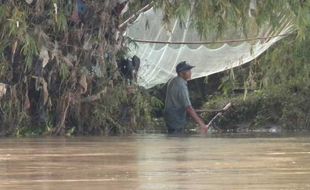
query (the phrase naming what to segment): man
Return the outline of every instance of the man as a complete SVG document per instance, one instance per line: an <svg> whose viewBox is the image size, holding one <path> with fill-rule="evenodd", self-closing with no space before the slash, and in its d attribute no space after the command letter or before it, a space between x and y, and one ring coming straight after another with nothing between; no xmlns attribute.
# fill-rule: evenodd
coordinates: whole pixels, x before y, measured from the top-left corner
<svg viewBox="0 0 310 190"><path fill-rule="evenodd" d="M187 114L197 123L198 123L203 131L207 131L208 127L204 122L197 114L193 108L190 101L188 92L187 81L191 79L191 69L195 66L191 66L184 61L179 63L176 67L177 76L168 82L165 104L164 115L167 128L169 134L180 134L184 133L184 129L187 123Z"/></svg>

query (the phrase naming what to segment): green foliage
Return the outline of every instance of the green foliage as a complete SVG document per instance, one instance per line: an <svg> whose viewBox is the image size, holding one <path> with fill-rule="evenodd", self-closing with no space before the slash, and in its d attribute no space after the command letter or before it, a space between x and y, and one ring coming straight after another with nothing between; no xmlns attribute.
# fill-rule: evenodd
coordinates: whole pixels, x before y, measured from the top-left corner
<svg viewBox="0 0 310 190"><path fill-rule="evenodd" d="M38 55L38 49L35 41L33 37L28 34L27 33L23 41L23 45L21 49L21 53L23 54L25 58L26 67L28 70L32 66L33 60L34 57Z"/></svg>
<svg viewBox="0 0 310 190"><path fill-rule="evenodd" d="M222 78L221 85L219 86L219 90L221 91L224 96L228 96L228 95L233 93L233 91L236 87L235 81L236 82L234 75L234 70L232 69L229 71L227 71L227 75L223 77Z"/></svg>
<svg viewBox="0 0 310 190"><path fill-rule="evenodd" d="M243 81L249 87L256 90L253 92L248 92L245 98L242 94L237 96L233 93L223 94L225 96L214 98L204 106L208 108L220 107L231 100L233 108L226 113L223 118L218 121L220 125L226 128L230 128L237 124L247 123L248 127L253 129L275 124L289 130L310 129L309 115L310 103L310 85L309 50L310 40L308 37L302 41L297 41L292 37L282 41L257 60L247 66L235 69L235 75L239 84ZM207 120L211 118L213 114L209 114L205 116ZM248 75L243 71L248 70Z"/></svg>
<svg viewBox="0 0 310 190"><path fill-rule="evenodd" d="M306 129L310 130L309 115L308 111L310 107L309 92L309 83L297 83L291 84L273 86L255 93L250 93L244 101L242 95L232 98L214 99L204 106L209 107L219 107L231 100L233 108L223 115L225 116L218 120L220 126L227 128L233 127L237 124L241 124L246 123L250 129L265 127L269 125L279 125L286 129L293 130ZM210 114L204 117L208 120L213 116ZM298 92L295 92L297 86L302 87Z"/></svg>
<svg viewBox="0 0 310 190"><path fill-rule="evenodd" d="M93 0L85 2L88 9L82 17L77 11L75 1L54 0L40 1L30 4L25 1L14 0L3 2L0 6L0 82L8 84L9 88L5 96L1 98L0 112L1 132L5 134L21 136L50 135L95 134L124 133L130 132L151 122L151 108L156 101L140 90L128 96L127 89L117 71L116 56L120 55L125 56L127 49L123 44L123 34L117 35L120 31L118 25L127 17L122 18L113 11L116 5L115 1L105 2ZM127 16L151 1L136 1L129 4L132 8Z"/></svg>
<svg viewBox="0 0 310 190"><path fill-rule="evenodd" d="M163 106L162 102L156 98L152 96L148 95L146 91L133 86L129 87L126 85L118 85L102 96L98 104L93 105L93 109L89 112L95 117L89 117L84 118L86 122L91 124L96 122L96 125L91 125L95 128L90 128L89 133L91 134L95 133L104 134L121 134L132 133L139 129L142 129L147 126L152 125L152 117L151 113L153 109ZM89 121L88 119L92 119Z"/></svg>
<svg viewBox="0 0 310 190"><path fill-rule="evenodd" d="M216 33L220 38L224 34L226 30L232 27L243 30L245 36L257 35L255 34L256 29L263 26L267 23L272 25L274 29L281 27L279 24L281 19L285 18L289 19L297 31L299 39L305 39L309 26L310 20L310 5L309 1L284 0L272 1L258 1L254 9L255 10L250 10L250 4L251 0L238 1L226 0L199 0L191 1L193 0L171 1L161 0L154 3L159 7L163 9L165 13L164 22L169 24L171 18L179 18L182 22L187 14L188 10L191 10L191 19L194 26L203 37L208 38L209 34ZM249 17L249 12L250 12L253 17Z"/></svg>

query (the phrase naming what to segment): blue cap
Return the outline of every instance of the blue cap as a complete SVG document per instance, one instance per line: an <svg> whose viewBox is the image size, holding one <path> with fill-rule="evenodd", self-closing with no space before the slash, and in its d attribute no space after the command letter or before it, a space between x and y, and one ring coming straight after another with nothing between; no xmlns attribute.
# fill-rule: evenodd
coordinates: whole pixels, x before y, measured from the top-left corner
<svg viewBox="0 0 310 190"><path fill-rule="evenodd" d="M179 73L185 71L191 70L191 69L195 67L193 66L192 66L186 63L186 61L183 61L179 63L176 67L176 72Z"/></svg>

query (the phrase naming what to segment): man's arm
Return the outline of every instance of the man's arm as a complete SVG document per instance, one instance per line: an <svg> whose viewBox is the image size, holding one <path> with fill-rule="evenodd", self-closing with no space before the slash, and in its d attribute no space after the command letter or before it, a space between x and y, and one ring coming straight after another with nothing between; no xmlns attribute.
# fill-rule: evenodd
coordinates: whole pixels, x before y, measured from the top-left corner
<svg viewBox="0 0 310 190"><path fill-rule="evenodd" d="M202 129L205 129L209 127L205 124L205 123L198 115L192 107L193 106L189 106L186 108L186 112L194 119L194 121L200 125Z"/></svg>

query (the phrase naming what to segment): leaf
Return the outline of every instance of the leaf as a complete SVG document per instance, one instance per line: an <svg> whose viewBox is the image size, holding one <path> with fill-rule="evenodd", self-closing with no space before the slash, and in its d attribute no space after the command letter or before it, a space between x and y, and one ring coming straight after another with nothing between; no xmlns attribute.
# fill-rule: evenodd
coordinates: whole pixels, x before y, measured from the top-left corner
<svg viewBox="0 0 310 190"><path fill-rule="evenodd" d="M35 76L32 76L32 78L36 79L43 87L43 100L44 106L48 101L48 99L49 95L47 85L48 87L47 83L44 78Z"/></svg>
<svg viewBox="0 0 310 190"><path fill-rule="evenodd" d="M92 43L90 42L91 40L91 35L87 35L86 33L86 37L83 38L85 38L83 46L84 51L85 50L90 50L92 47Z"/></svg>
<svg viewBox="0 0 310 190"><path fill-rule="evenodd" d="M26 90L25 96L24 109L27 110L30 108L30 101L28 95L28 90Z"/></svg>
<svg viewBox="0 0 310 190"><path fill-rule="evenodd" d="M71 67L75 66L73 65L73 61L74 61L72 56L69 55L71 54L67 55L66 57L61 57L64 62L67 66L71 68Z"/></svg>
<svg viewBox="0 0 310 190"><path fill-rule="evenodd" d="M17 45L18 45L18 41L16 40L13 45L12 48L12 57L11 58L13 64L14 60L14 59L16 51Z"/></svg>
<svg viewBox="0 0 310 190"><path fill-rule="evenodd" d="M3 83L0 83L0 100L6 93L7 89L7 85Z"/></svg>
<svg viewBox="0 0 310 190"><path fill-rule="evenodd" d="M33 0L25 0L28 4L32 4Z"/></svg>
<svg viewBox="0 0 310 190"><path fill-rule="evenodd" d="M39 56L42 61L42 67L44 68L47 64L49 60L49 55L47 50L45 46L42 46L40 51L40 55Z"/></svg>
<svg viewBox="0 0 310 190"><path fill-rule="evenodd" d="M44 105L47 103L49 94L48 91L47 86L47 82L43 79L45 78L41 78L41 82L43 86L43 91L44 101Z"/></svg>
<svg viewBox="0 0 310 190"><path fill-rule="evenodd" d="M79 83L83 89L82 94L83 94L87 92L87 80L86 75L82 75L80 79Z"/></svg>

